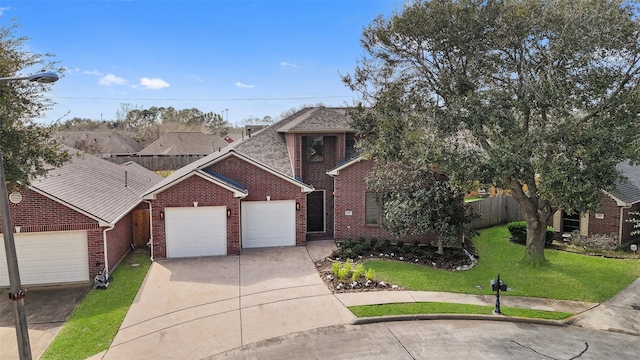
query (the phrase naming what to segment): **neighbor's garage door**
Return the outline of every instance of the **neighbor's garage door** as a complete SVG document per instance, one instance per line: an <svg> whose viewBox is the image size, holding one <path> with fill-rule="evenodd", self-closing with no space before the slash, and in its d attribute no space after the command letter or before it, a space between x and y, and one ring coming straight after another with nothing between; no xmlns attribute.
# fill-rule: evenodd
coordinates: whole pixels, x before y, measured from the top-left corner
<svg viewBox="0 0 640 360"><path fill-rule="evenodd" d="M216 206L212 207L201 207L165 208L166 244L167 258L189 257L219 255L226 255L227 251L226 207L222 206Z"/></svg>
<svg viewBox="0 0 640 360"><path fill-rule="evenodd" d="M16 233L14 237L21 281L22 285L50 284L85 281L89 280L87 231L70 231L64 232ZM6 255L3 236L0 235L1 244L0 265L0 286L9 286L9 281L7 273Z"/></svg>
<svg viewBox="0 0 640 360"><path fill-rule="evenodd" d="M295 245L295 237L296 233L295 224L295 201L291 200L282 200L278 201L247 201L241 203L241 211L242 247L247 248L285 246L291 246Z"/></svg>

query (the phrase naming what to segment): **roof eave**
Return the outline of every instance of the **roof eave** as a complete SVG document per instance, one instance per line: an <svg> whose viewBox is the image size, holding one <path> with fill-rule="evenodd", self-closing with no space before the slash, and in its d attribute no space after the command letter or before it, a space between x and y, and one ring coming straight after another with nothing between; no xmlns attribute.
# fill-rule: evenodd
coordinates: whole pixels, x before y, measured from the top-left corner
<svg viewBox="0 0 640 360"><path fill-rule="evenodd" d="M344 169L350 166L363 160L365 160L360 156L349 161L333 169L326 172L326 174L333 177L339 175L339 172Z"/></svg>

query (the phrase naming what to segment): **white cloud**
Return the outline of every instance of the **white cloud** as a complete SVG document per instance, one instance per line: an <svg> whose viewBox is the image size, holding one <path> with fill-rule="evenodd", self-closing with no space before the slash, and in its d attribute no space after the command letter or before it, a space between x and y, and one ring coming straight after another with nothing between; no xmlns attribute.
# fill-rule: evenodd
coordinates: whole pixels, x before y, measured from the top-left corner
<svg viewBox="0 0 640 360"><path fill-rule="evenodd" d="M102 76L102 72L101 74L98 70L93 69L95 70L89 71L86 70L82 71L83 74L90 75Z"/></svg>
<svg viewBox="0 0 640 360"><path fill-rule="evenodd" d="M147 89L154 90L156 90L166 88L170 86L169 83L164 80L160 78L148 78L144 77L140 79L140 83L139 86L141 86Z"/></svg>
<svg viewBox="0 0 640 360"><path fill-rule="evenodd" d="M121 85L125 84L126 80L115 75L111 74L107 74L107 75L103 77L99 80L99 84L104 86Z"/></svg>
<svg viewBox="0 0 640 360"><path fill-rule="evenodd" d="M297 68L299 67L295 64L287 62L282 61L280 64L281 66L286 67L290 67Z"/></svg>
<svg viewBox="0 0 640 360"><path fill-rule="evenodd" d="M5 11L8 10L12 9L9 7L1 7L0 10L0 16L3 16Z"/></svg>
<svg viewBox="0 0 640 360"><path fill-rule="evenodd" d="M197 82L202 83L205 81L200 77L196 75L192 75L190 76L189 77L189 78Z"/></svg>
<svg viewBox="0 0 640 360"><path fill-rule="evenodd" d="M255 85L251 85L245 84L241 82L236 82L235 85L236 86L240 88L251 88L255 87Z"/></svg>

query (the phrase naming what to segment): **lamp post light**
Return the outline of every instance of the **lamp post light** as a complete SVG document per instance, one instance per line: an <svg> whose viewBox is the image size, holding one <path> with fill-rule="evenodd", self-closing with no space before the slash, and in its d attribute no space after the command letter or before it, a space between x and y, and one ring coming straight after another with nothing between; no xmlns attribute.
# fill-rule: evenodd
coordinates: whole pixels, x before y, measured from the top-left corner
<svg viewBox="0 0 640 360"><path fill-rule="evenodd" d="M19 357L22 360L28 360L32 359L25 310L24 301L25 291L21 288L21 284L13 231L11 220L7 187L3 162L2 148L0 143L0 209L4 242L6 255L10 287L9 298L14 304L15 325L18 345ZM52 83L60 79L57 74L50 72L43 72L32 75L20 77L6 77L0 78L0 83L14 81L34 81L42 83Z"/></svg>
<svg viewBox="0 0 640 360"><path fill-rule="evenodd" d="M500 275L498 273L497 280L490 280L492 291L496 291L496 302L494 311L494 314L501 314L500 305L500 291L507 291L507 285L500 279Z"/></svg>

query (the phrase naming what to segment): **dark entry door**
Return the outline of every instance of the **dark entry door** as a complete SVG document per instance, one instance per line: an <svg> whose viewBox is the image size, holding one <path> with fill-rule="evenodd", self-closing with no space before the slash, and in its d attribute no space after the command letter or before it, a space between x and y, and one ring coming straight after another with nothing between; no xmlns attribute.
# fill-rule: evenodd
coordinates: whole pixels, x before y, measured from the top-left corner
<svg viewBox="0 0 640 360"><path fill-rule="evenodd" d="M325 232L324 223L325 214L324 203L324 191L315 191L308 194L307 197L307 232Z"/></svg>

